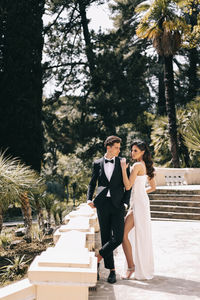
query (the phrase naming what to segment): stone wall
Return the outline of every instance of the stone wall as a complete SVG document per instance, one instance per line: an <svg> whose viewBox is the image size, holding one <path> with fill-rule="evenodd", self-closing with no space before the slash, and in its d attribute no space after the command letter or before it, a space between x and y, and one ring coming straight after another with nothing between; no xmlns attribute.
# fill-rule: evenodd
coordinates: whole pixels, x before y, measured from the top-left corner
<svg viewBox="0 0 200 300"><path fill-rule="evenodd" d="M28 271L28 279L23 280L0 289L0 300L56 300L54 299L64 300L68 299L73 300L88 300L88 288L96 286L97 278L97 259L95 256L95 232L99 232L99 226L95 209L90 208L87 204L83 204L64 218L64 224L54 234L55 247L50 247L35 258L31 264Z"/></svg>
<svg viewBox="0 0 200 300"><path fill-rule="evenodd" d="M172 182L173 184L168 184L171 185L179 185L183 184L188 185L200 185L200 168L163 168L157 167L156 170L156 178L155 176L157 186L162 186L169 185L167 184L171 182L167 179L169 179L169 176L171 176ZM177 184L179 183L179 177L180 179L181 184Z"/></svg>

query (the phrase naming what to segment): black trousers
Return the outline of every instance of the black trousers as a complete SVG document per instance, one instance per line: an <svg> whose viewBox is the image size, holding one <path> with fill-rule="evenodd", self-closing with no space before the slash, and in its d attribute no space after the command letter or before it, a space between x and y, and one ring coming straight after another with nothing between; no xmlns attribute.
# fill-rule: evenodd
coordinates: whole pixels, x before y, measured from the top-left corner
<svg viewBox="0 0 200 300"><path fill-rule="evenodd" d="M111 201L111 197L106 197L102 207L98 208L97 209L98 218L99 222L100 228L102 247L99 251L100 255L104 258L104 262L105 268L109 269L113 269L115 268L114 263L113 253L114 249L118 247L122 242L123 241L124 227L124 206L122 203L119 208L114 207Z"/></svg>

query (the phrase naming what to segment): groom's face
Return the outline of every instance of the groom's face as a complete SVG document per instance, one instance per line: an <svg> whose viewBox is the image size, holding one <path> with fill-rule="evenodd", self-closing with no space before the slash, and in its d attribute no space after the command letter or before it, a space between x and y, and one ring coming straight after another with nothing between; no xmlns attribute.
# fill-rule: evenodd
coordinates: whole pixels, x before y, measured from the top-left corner
<svg viewBox="0 0 200 300"><path fill-rule="evenodd" d="M115 143L111 146L107 146L107 153L108 153L110 157L117 157L119 155L120 151L120 143Z"/></svg>

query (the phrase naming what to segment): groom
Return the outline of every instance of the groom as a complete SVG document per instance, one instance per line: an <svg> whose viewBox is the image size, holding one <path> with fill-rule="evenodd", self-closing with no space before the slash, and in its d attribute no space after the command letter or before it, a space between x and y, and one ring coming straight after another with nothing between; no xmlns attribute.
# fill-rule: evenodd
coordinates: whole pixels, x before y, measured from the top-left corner
<svg viewBox="0 0 200 300"><path fill-rule="evenodd" d="M105 141L104 145L106 149L106 152L104 156L94 162L93 167L92 177L88 187L87 200L88 205L93 208L96 207L97 211L101 234L101 238L102 246L97 257L98 261L98 266L103 257L105 268L110 269L110 273L107 280L110 283L116 283L116 277L113 254L113 250L119 246L122 243L124 230L124 203L129 204L130 191L125 191L123 181L119 155L121 140L118 136L109 136ZM96 185L98 181L98 186L96 196L92 202L92 200Z"/></svg>

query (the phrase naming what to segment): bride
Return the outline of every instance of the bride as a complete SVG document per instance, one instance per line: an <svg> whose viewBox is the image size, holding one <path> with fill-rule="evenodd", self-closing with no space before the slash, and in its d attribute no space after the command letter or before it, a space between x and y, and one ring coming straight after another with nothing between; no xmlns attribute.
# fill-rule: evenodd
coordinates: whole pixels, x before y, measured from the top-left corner
<svg viewBox="0 0 200 300"><path fill-rule="evenodd" d="M139 280L152 279L154 271L153 250L152 244L151 223L149 200L147 193L154 191L156 189L153 164L149 150L146 144L142 141L136 140L131 145L131 156L136 161L131 168L130 176L128 179L126 171L127 166L125 157L121 161L123 179L126 190L128 190L132 187L130 202L130 207L125 219L125 224L123 241L122 245L126 258L127 267L126 274L122 279L130 279L132 275L135 271L134 278ZM150 186L145 188L146 180L147 178Z"/></svg>

